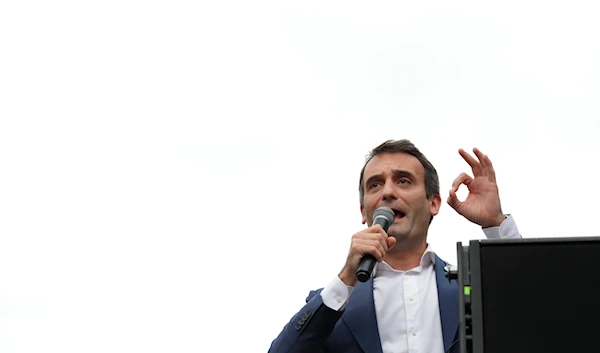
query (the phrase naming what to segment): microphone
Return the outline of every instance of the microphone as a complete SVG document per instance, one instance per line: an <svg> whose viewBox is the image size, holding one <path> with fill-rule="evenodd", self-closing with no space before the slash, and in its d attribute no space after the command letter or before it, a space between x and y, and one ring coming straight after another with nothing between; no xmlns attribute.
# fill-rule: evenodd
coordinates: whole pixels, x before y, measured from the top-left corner
<svg viewBox="0 0 600 353"><path fill-rule="evenodd" d="M388 207L383 206L376 209L373 215L373 225L379 224L383 229L386 233L391 224L393 224L395 217L394 212ZM356 274L359 281L364 282L368 281L371 276L376 260L372 255L366 254L361 260Z"/></svg>

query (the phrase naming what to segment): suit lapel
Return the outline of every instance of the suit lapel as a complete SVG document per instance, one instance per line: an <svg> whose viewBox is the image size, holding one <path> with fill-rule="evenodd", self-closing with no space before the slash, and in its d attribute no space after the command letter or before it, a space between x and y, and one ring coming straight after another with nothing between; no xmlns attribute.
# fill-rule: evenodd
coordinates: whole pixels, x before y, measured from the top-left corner
<svg viewBox="0 0 600 353"><path fill-rule="evenodd" d="M351 331L363 351L367 353L382 353L382 351L378 329L375 310L373 294L373 277L369 281L357 284L346 307L345 312L342 316L342 318Z"/></svg>
<svg viewBox="0 0 600 353"><path fill-rule="evenodd" d="M435 267L438 292L438 297L442 328L444 346L444 350L447 351L453 341L458 329L459 321L458 285L456 281L448 282L444 268L446 265L436 254L435 259Z"/></svg>
<svg viewBox="0 0 600 353"><path fill-rule="evenodd" d="M365 283L358 283L355 288L347 305L342 318L351 331L363 351L367 353L382 353L382 351L376 317L373 294L373 277ZM459 320L458 286L455 280L448 282L444 268L446 264L436 254L435 263L436 279L438 291L438 298L442 328L444 347L445 352L452 344L458 330Z"/></svg>

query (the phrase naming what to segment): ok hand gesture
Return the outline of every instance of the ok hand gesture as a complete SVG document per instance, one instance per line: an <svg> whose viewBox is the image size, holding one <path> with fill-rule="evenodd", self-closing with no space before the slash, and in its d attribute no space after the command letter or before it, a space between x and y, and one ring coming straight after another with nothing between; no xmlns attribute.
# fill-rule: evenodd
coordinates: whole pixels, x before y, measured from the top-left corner
<svg viewBox="0 0 600 353"><path fill-rule="evenodd" d="M451 188L447 202L453 208L460 214L470 221L480 225L484 228L498 226L503 222L505 218L501 208L497 183L494 169L489 158L475 147L473 151L478 160L473 157L462 149L459 149L459 153L463 158L471 167L473 174L473 178L465 173L461 173L454 181ZM462 202L457 198L456 193L462 183L467 187L469 192L467 198Z"/></svg>

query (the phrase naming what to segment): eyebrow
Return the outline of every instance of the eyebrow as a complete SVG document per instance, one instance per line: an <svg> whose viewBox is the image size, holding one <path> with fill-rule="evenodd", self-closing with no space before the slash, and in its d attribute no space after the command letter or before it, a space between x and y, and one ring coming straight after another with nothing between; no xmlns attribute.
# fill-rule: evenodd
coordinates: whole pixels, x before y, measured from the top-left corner
<svg viewBox="0 0 600 353"><path fill-rule="evenodd" d="M412 180L416 180L416 179L415 175L410 172L406 170L398 169L393 169L392 172L393 173L395 177L407 177L411 179ZM383 174L377 174L370 177L366 180L365 185L368 185L375 180L380 179L382 178Z"/></svg>

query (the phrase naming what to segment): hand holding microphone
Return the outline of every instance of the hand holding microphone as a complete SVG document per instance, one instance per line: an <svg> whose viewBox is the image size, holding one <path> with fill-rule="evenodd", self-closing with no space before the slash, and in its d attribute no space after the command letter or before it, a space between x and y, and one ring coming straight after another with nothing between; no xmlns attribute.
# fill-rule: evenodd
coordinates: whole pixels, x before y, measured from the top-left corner
<svg viewBox="0 0 600 353"><path fill-rule="evenodd" d="M348 286L354 286L358 280L365 283L371 276L375 263L382 260L388 250L395 245L396 239L392 237L388 237L386 232L388 228L394 221L395 216L393 211L387 207L378 207L373 214L373 225L366 229L353 235L351 246L345 265L339 275L340 279Z"/></svg>

